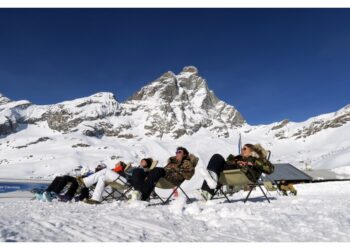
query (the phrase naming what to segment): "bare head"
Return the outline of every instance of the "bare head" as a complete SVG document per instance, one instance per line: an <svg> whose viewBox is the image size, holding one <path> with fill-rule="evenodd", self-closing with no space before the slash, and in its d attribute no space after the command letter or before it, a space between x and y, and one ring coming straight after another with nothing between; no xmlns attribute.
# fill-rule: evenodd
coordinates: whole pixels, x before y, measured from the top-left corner
<svg viewBox="0 0 350 250"><path fill-rule="evenodd" d="M140 167L145 168L150 168L152 164L152 159L150 158L145 158L141 160L140 163Z"/></svg>
<svg viewBox="0 0 350 250"><path fill-rule="evenodd" d="M177 161L181 161L187 156L188 156L189 153L187 149L183 147L178 147L176 151L176 159Z"/></svg>
<svg viewBox="0 0 350 250"><path fill-rule="evenodd" d="M244 157L248 157L252 155L252 154L255 150L254 145L250 144L245 144L241 150L241 155Z"/></svg>

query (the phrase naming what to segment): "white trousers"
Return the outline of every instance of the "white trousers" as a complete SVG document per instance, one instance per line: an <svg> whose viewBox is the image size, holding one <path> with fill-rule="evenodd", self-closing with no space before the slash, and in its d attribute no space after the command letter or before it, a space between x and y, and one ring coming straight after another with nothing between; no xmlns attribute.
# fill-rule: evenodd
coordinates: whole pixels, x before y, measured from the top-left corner
<svg viewBox="0 0 350 250"><path fill-rule="evenodd" d="M97 183L93 194L92 199L100 202L102 200L102 196L106 183L107 182L111 182L117 179L117 178L121 176L117 173L109 169L103 169L94 174L91 175L83 179L85 186L88 188ZM125 178L121 177L125 182Z"/></svg>

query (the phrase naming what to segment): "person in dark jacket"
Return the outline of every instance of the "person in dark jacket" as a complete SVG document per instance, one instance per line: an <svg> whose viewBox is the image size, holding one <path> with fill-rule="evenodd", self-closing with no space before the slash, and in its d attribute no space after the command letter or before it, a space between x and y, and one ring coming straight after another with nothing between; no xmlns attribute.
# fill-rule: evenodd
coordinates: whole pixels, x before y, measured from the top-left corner
<svg viewBox="0 0 350 250"><path fill-rule="evenodd" d="M147 173L139 169L134 169L132 177L132 183L136 191L134 191L131 198L136 200L140 199L144 201L148 199L155 187L160 178L164 177L166 180L175 185L179 185L185 180L189 180L194 174L194 169L195 167L189 153L187 149L183 147L178 147L176 151L176 155L168 159L167 165L163 168L157 167L151 170Z"/></svg>
<svg viewBox="0 0 350 250"><path fill-rule="evenodd" d="M214 195L215 189L218 185L218 182L220 175L224 170L239 169L245 174L250 181L255 182L259 179L264 169L269 168L274 168L272 164L264 157L261 154L252 144L245 144L241 150L241 154L237 156L229 155L229 157L225 160L222 155L218 154L214 154L211 158L207 166L207 170L201 169L201 173L204 177L204 181L201 188L203 197L208 200Z"/></svg>

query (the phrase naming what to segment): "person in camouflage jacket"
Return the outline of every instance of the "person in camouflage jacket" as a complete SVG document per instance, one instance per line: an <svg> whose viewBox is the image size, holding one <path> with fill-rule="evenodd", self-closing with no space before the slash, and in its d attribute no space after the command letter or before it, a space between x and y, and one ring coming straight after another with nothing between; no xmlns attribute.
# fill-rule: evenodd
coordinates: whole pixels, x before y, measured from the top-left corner
<svg viewBox="0 0 350 250"><path fill-rule="evenodd" d="M176 151L176 156L170 157L167 164L164 168L157 167L153 169L147 173L145 173L137 169L133 171L132 179L132 183L135 189L136 190L141 193L141 200L147 200L154 189L156 185L160 178L164 177L168 181L175 185L179 185L185 180L189 180L194 174L194 169L196 164L199 159L194 156L189 154L188 150L183 147L178 147Z"/></svg>
<svg viewBox="0 0 350 250"><path fill-rule="evenodd" d="M182 160L180 157L178 160L176 156L168 158L168 162L167 164L164 168L165 172L165 179L175 185L179 185L185 180L189 180L194 174L195 168L193 162L192 158L191 160L192 155L190 156L186 150L184 153ZM176 154L182 154L181 150ZM178 149L177 152L179 151Z"/></svg>
<svg viewBox="0 0 350 250"><path fill-rule="evenodd" d="M207 167L207 171L202 169L202 174L205 180L204 181L201 189L206 192L206 197L208 196L207 194L213 195L218 184L218 180L220 175L224 170L239 169L245 174L250 181L255 182L259 179L262 173L273 172L274 168L273 164L263 157L261 153L251 144L245 144L241 151L241 154L237 156L229 155L229 157L225 160L222 155L218 154L214 154L211 158L209 162Z"/></svg>

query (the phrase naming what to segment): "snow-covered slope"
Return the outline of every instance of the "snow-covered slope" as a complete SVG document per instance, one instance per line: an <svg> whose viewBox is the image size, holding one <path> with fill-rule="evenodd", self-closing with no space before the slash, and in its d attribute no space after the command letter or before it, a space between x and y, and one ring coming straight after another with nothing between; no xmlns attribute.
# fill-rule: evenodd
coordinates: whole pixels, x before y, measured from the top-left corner
<svg viewBox="0 0 350 250"><path fill-rule="evenodd" d="M186 205L182 196L167 206L149 206L144 202L129 203L125 202L115 202L96 206L83 203L63 203L59 202L45 203L37 201L12 201L0 202L0 209L7 213L0 213L0 241L19 241L24 242L35 241L58 242L66 241L71 242L89 241L136 242L145 241L160 242L263 242L348 242L350 238L350 229L349 224L350 218L349 209L350 182L332 182L326 183L296 185L298 196L294 197L276 196L276 192L271 192L273 198L270 204L261 199L261 193L257 190L252 192L252 198L247 203L243 203L243 199L248 193L242 191L231 196L234 203L224 203L222 199L206 202L200 200ZM195 197L191 192L190 196Z"/></svg>
<svg viewBox="0 0 350 250"><path fill-rule="evenodd" d="M260 143L272 151L272 162L289 162L301 168L308 164L313 168L334 168L350 166L350 105L336 112L314 117L300 123L291 122L286 120L267 125L252 126L246 123L241 114L233 107L221 101L209 89L205 80L201 77L194 66L186 67L178 75L168 72L144 87L123 103L119 103L112 93L98 93L91 96L52 105L35 105L27 101L12 101L0 94L0 177L45 178L58 174L70 173L78 164L94 168L99 161L105 161L111 169L116 161L122 159L137 164L142 157L153 157L160 160L160 165L164 165L168 157L174 154L176 146L183 145L200 158L199 167L204 167L213 153L220 153L226 156L230 153L237 154L237 144L240 133L244 143ZM197 173L188 185L189 188L197 188L203 179Z"/></svg>

